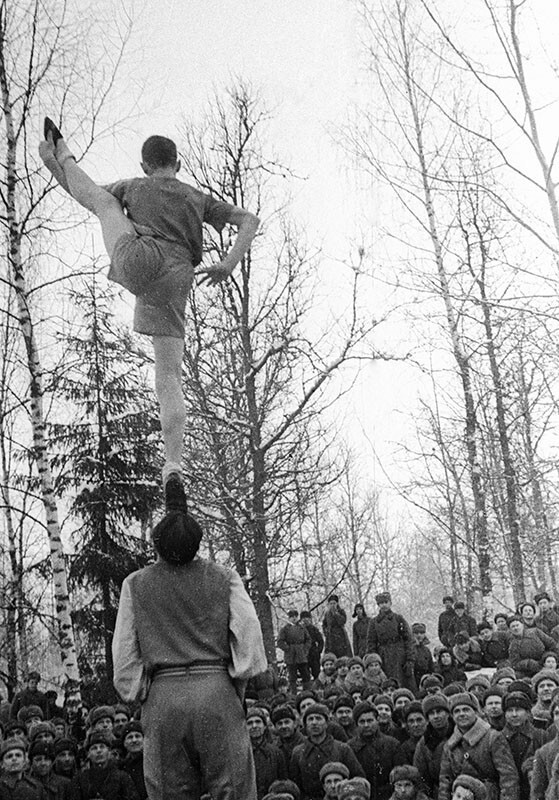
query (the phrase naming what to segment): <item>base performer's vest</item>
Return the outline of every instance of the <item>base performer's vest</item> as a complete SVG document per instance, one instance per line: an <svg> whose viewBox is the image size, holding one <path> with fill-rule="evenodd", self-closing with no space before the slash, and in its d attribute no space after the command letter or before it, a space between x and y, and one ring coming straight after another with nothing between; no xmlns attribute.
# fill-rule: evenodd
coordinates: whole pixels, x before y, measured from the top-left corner
<svg viewBox="0 0 559 800"><path fill-rule="evenodd" d="M191 665L196 662L219 661L229 662L231 658L229 643L229 574L227 570L211 562L200 559L196 559L187 565L178 567L159 561L131 575L129 579L135 619L142 659L149 674L161 668Z"/></svg>

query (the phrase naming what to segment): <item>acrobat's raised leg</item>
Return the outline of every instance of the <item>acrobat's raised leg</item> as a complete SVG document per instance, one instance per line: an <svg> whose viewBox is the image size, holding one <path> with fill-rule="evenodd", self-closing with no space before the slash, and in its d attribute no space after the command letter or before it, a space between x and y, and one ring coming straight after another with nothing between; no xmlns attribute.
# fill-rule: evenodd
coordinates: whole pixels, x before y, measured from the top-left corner
<svg viewBox="0 0 559 800"><path fill-rule="evenodd" d="M116 243L123 234L135 232L132 222L125 216L119 201L103 188L97 185L77 163L58 129L50 119L45 119L45 141L41 143L39 150L42 160L59 183L77 202L96 216L99 220L107 253L111 258Z"/></svg>

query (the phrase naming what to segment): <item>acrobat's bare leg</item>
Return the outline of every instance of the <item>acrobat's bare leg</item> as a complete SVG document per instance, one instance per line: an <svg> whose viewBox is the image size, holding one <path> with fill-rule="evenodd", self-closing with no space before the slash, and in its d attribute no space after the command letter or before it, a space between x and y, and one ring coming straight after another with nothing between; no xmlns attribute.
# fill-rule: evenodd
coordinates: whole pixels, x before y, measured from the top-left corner
<svg viewBox="0 0 559 800"><path fill-rule="evenodd" d="M160 406L160 417L165 449L166 461L163 474L164 483L170 473L175 472L180 474L183 445L184 430L186 418L186 410L181 381L182 361L184 349L184 343L182 339L168 336L152 336L155 360L155 387Z"/></svg>

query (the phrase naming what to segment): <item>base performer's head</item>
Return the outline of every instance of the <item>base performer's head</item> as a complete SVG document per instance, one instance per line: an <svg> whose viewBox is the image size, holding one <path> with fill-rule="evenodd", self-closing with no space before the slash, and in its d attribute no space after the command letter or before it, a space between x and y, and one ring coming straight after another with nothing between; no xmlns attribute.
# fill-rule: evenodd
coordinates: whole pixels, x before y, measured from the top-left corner
<svg viewBox="0 0 559 800"><path fill-rule="evenodd" d="M168 563L179 566L189 563L197 554L203 533L201 527L190 514L185 514L179 511L172 511L164 516L162 520L154 527L152 534L154 546L159 556Z"/></svg>

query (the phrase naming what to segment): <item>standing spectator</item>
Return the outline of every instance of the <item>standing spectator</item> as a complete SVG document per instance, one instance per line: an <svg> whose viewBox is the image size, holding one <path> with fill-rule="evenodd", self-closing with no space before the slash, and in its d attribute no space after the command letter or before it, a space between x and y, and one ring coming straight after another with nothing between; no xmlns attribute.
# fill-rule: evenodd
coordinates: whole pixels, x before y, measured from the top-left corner
<svg viewBox="0 0 559 800"><path fill-rule="evenodd" d="M54 773L63 777L70 779L74 777L78 770L78 754L76 742L71 738L55 740L54 749L55 755L53 769Z"/></svg>
<svg viewBox="0 0 559 800"><path fill-rule="evenodd" d="M325 640L325 650L334 653L338 658L344 656L352 657L352 652L350 642L345 627L347 617L346 612L339 606L339 597L333 593L328 599L328 607L323 620L323 628Z"/></svg>
<svg viewBox="0 0 559 800"><path fill-rule="evenodd" d="M36 741L31 744L29 751L30 774L36 781L42 785L47 797L51 800L66 800L69 793L70 779L65 777L60 776L53 772L53 765L55 756L54 747L51 743Z"/></svg>
<svg viewBox="0 0 559 800"><path fill-rule="evenodd" d="M449 700L451 713L456 726L454 732L444 746L442 758L438 800L450 800L453 782L458 776L465 773L484 782L491 793L489 797L501 800L519 800L519 778L511 751L503 734L492 729L489 724L478 716L479 705L475 697L465 691L451 696Z"/></svg>
<svg viewBox="0 0 559 800"><path fill-rule="evenodd" d="M524 601L519 604L517 608L517 612L521 617L524 623L526 629L532 629L536 627L535 619L536 615L536 608L535 604L529 601Z"/></svg>
<svg viewBox="0 0 559 800"><path fill-rule="evenodd" d="M378 715L378 709L369 703L363 701L354 708L354 717L357 727L357 734L350 740L349 745L357 757L364 771L365 776L371 785L372 797L376 800L386 800L390 795L390 787L389 778L392 768L405 762L398 742L393 738L384 734L379 730Z"/></svg>
<svg viewBox="0 0 559 800"><path fill-rule="evenodd" d="M477 623L473 616L469 615L466 611L465 602L459 601L454 605L455 615L449 630L449 634L451 637L451 642L454 643L456 634L460 632L466 633L470 637L475 637L477 634Z"/></svg>
<svg viewBox="0 0 559 800"><path fill-rule="evenodd" d="M413 639L409 625L403 617L392 610L392 600L389 592L383 592L376 595L379 612L371 621L369 632L368 651L377 653L381 656L384 670L387 675L398 680L399 684L415 691Z"/></svg>
<svg viewBox="0 0 559 800"><path fill-rule="evenodd" d="M533 723L536 727L546 729L551 725L551 707L552 699L559 686L559 675L555 670L544 670L539 671L532 679L532 687L536 694L536 703L531 709L531 714L533 719Z"/></svg>
<svg viewBox="0 0 559 800"><path fill-rule="evenodd" d="M333 710L334 712L334 718L344 731L349 741L356 733L356 725L353 716L353 711L355 704L351 696L345 695L336 699Z"/></svg>
<svg viewBox="0 0 559 800"><path fill-rule="evenodd" d="M452 629L456 615L454 608L454 600L452 596L448 595L443 598L444 611L439 615L438 626L438 636L442 644L447 647L452 647Z"/></svg>
<svg viewBox="0 0 559 800"><path fill-rule="evenodd" d="M412 625L412 634L414 638L414 674L416 683L418 687L423 676L434 672L434 664L432 654L428 646L429 642L426 633L426 627L424 623L417 622Z"/></svg>
<svg viewBox="0 0 559 800"><path fill-rule="evenodd" d="M27 674L25 681L25 687L15 695L11 707L11 715L12 719L17 719L19 711L26 706L38 706L41 710L45 720L47 711L47 702L45 694L38 689L38 685L41 679L40 674L36 671L32 671Z"/></svg>
<svg viewBox="0 0 559 800"><path fill-rule="evenodd" d="M352 617L357 619L353 624L353 654L362 658L366 655L367 651L368 629L369 631L370 620L365 611L363 603L357 603L354 607Z"/></svg>
<svg viewBox="0 0 559 800"><path fill-rule="evenodd" d="M308 658L309 669L314 680L317 680L320 670L320 657L324 647L324 639L319 629L312 622L311 612L306 610L301 612L300 619L301 623L305 626L309 634L311 641Z"/></svg>
<svg viewBox="0 0 559 800"><path fill-rule="evenodd" d="M510 639L510 632L508 626L508 621L509 615L503 612L497 612L494 617L495 629L497 632L506 634Z"/></svg>
<svg viewBox="0 0 559 800"><path fill-rule="evenodd" d="M306 709L303 715L303 721L307 735L307 741L303 744L297 746L293 751L289 768L290 778L300 787L304 800L322 800L322 784L320 778L320 772L323 766L330 762L342 762L348 769L351 777L357 776L364 777L364 772L353 751L347 743L337 741L327 732L327 728L329 715L327 707L321 704L313 704Z"/></svg>
<svg viewBox="0 0 559 800"><path fill-rule="evenodd" d="M247 723L255 766L256 774L257 798L261 800L267 794L269 786L273 781L285 779L287 775L287 768L283 754L278 747L270 742L266 735L267 731L267 723L265 713L262 708L254 706L247 711Z"/></svg>
<svg viewBox="0 0 559 800"><path fill-rule="evenodd" d="M551 636L552 631L559 623L559 615L552 605L551 599L547 592L543 592L535 595L534 601L538 607L538 614L535 619L536 626L542 629L547 634Z"/></svg>
<svg viewBox="0 0 559 800"><path fill-rule="evenodd" d="M423 735L416 746L414 757L414 765L418 770L429 795L436 799L438 793L439 779L442 755L445 744L454 730L454 724L450 716L449 702L446 696L441 693L437 693L424 698L422 705L423 712L427 720L427 726Z"/></svg>
<svg viewBox="0 0 559 800"><path fill-rule="evenodd" d="M308 663L308 652L310 648L311 640L306 626L300 624L298 620L298 612L294 608L288 612L289 622L281 628L277 642L278 647L284 652L285 663L288 670L290 690L294 696L297 692L297 678L300 674L304 691L310 688L311 678Z"/></svg>

